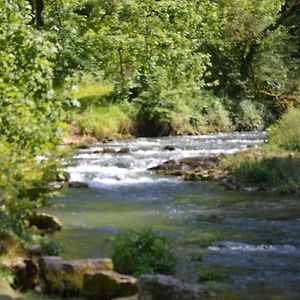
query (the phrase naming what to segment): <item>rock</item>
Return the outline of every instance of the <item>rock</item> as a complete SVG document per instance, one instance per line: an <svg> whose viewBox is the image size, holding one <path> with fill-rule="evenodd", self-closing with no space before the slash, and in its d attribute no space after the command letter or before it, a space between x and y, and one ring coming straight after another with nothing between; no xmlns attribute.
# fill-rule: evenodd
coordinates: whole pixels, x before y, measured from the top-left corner
<svg viewBox="0 0 300 300"><path fill-rule="evenodd" d="M80 144L76 145L78 149L88 149L92 146L91 145L87 144L82 143L84 144Z"/></svg>
<svg viewBox="0 0 300 300"><path fill-rule="evenodd" d="M85 274L82 295L88 299L95 300L101 299L105 300L109 300L115 298L134 296L137 292L136 279L130 276L124 275L111 271L101 271L96 273L89 273Z"/></svg>
<svg viewBox="0 0 300 300"><path fill-rule="evenodd" d="M42 246L39 244L26 244L25 247L26 252L28 257L38 257L42 255L43 251Z"/></svg>
<svg viewBox="0 0 300 300"><path fill-rule="evenodd" d="M179 161L179 164L182 165L186 166L187 168L192 170L197 168L201 168L207 170L211 169L215 167L220 163L221 159L224 156L212 156L208 157L198 156L200 157L195 157L185 158Z"/></svg>
<svg viewBox="0 0 300 300"><path fill-rule="evenodd" d="M84 279L84 275L88 273L96 273L96 272L112 270L113 266L111 259L94 259L72 260L64 260L59 257L52 257L46 256L39 259L40 274L43 284L43 290L48 293L52 293L57 294L68 296L75 295L80 295L82 291L83 287Z"/></svg>
<svg viewBox="0 0 300 300"><path fill-rule="evenodd" d="M16 236L11 233L4 231L0 231L0 255L3 255L8 254L13 256L22 257L26 257L26 250L23 242L19 240Z"/></svg>
<svg viewBox="0 0 300 300"><path fill-rule="evenodd" d="M177 149L175 147L171 145L168 145L164 147L163 150L170 151L174 151Z"/></svg>
<svg viewBox="0 0 300 300"><path fill-rule="evenodd" d="M33 260L27 259L25 259L22 264L18 264L14 266L13 273L15 278L14 282L14 286L21 290L22 291L26 291L30 289L34 289L39 285L38 276L37 278L38 272L38 268L36 264Z"/></svg>
<svg viewBox="0 0 300 300"><path fill-rule="evenodd" d="M106 154L116 154L117 152L115 149L111 148L104 148L101 153Z"/></svg>
<svg viewBox="0 0 300 300"><path fill-rule="evenodd" d="M200 287L184 283L170 276L158 275L142 275L138 280L137 284L139 293L139 300L201 300L208 299L208 294L202 291Z"/></svg>
<svg viewBox="0 0 300 300"><path fill-rule="evenodd" d="M0 300L24 300L23 298L19 298L20 296L20 294L11 287L8 283L0 281Z"/></svg>
<svg viewBox="0 0 300 300"><path fill-rule="evenodd" d="M170 160L165 162L164 163L159 165L155 167L150 168L147 170L156 171L160 171L167 172L167 173L175 171L182 171L182 166L174 160Z"/></svg>
<svg viewBox="0 0 300 300"><path fill-rule="evenodd" d="M125 148L122 148L118 151L116 152L119 154L126 154L130 153L130 149L127 147L123 147Z"/></svg>
<svg viewBox="0 0 300 300"><path fill-rule="evenodd" d="M62 226L62 224L60 220L57 217L45 214L35 213L29 217L29 225L30 227L34 226L38 229L42 231L50 233L53 232L61 230Z"/></svg>
<svg viewBox="0 0 300 300"><path fill-rule="evenodd" d="M172 160L167 161L162 164L152 168L148 169L149 170L157 172L165 175L182 176L184 177L184 179L193 181L196 180L210 180L217 179L217 177L221 179L225 174L225 170L218 170L219 165L224 156L220 155L221 156L202 157L204 156L184 158L178 161Z"/></svg>
<svg viewBox="0 0 300 300"><path fill-rule="evenodd" d="M98 154L102 153L102 150L97 150L93 151L93 154Z"/></svg>
<svg viewBox="0 0 300 300"><path fill-rule="evenodd" d="M88 188L88 184L83 182L71 181L72 182L68 182L66 185L66 187L73 188Z"/></svg>
<svg viewBox="0 0 300 300"><path fill-rule="evenodd" d="M59 182L68 182L70 179L70 173L69 173L65 171L62 171L58 173L57 176L56 181Z"/></svg>

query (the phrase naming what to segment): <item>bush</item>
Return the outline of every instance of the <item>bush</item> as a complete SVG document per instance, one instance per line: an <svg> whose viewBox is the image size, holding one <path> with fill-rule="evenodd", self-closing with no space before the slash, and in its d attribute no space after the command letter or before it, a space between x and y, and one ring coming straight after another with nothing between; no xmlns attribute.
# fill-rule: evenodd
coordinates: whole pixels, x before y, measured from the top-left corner
<svg viewBox="0 0 300 300"><path fill-rule="evenodd" d="M278 147L288 151L300 151L300 108L289 108L287 112L284 114L279 122L268 130L268 138L270 144Z"/></svg>
<svg viewBox="0 0 300 300"><path fill-rule="evenodd" d="M41 245L43 252L44 255L55 256L59 255L59 253L61 249L61 244L50 237L46 235L45 236L37 235L32 235L29 240L30 243L33 243Z"/></svg>
<svg viewBox="0 0 300 300"><path fill-rule="evenodd" d="M251 101L247 100L242 100L238 105L236 109L235 123L238 130L260 130L263 128L264 124L263 120L262 115L257 108Z"/></svg>
<svg viewBox="0 0 300 300"><path fill-rule="evenodd" d="M147 229L139 231L128 231L117 236L114 247L114 252L112 258L116 271L127 274L138 276L145 273L150 274L154 273L171 274L174 270L176 260L170 249L170 245L167 239L161 236L150 229Z"/></svg>
<svg viewBox="0 0 300 300"><path fill-rule="evenodd" d="M138 123L142 134L153 136L159 135L180 134L196 134L211 131L227 131L232 129L232 123L229 117L229 114L222 103L222 99L217 97L212 92L196 90L183 93L178 89L170 90L165 89L162 91L156 91L152 93L144 93L138 113Z"/></svg>
<svg viewBox="0 0 300 300"><path fill-rule="evenodd" d="M203 91L201 97L199 100L199 104L198 112L200 111L206 121L207 126L215 128L218 131L227 131L232 129L232 123L229 117L229 114L222 102L222 99L216 96L212 93L207 91ZM198 111L192 107L191 107L191 111Z"/></svg>
<svg viewBox="0 0 300 300"><path fill-rule="evenodd" d="M273 190L283 193L299 193L300 189L300 158L298 154L271 152L263 151L258 152L252 151L237 154L228 157L223 161L224 167L229 169L240 184L247 186L255 186L262 189Z"/></svg>

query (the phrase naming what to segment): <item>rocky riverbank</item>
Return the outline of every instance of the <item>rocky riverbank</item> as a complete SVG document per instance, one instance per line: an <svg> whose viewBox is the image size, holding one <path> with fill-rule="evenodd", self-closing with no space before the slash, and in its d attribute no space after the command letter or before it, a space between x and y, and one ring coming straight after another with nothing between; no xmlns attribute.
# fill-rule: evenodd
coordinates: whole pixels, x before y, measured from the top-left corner
<svg viewBox="0 0 300 300"><path fill-rule="evenodd" d="M298 153L292 152L280 152L270 151L264 148L259 149L251 149L233 154L206 156L199 156L186 158L178 160L169 160L157 166L147 169L162 175L179 176L186 180L194 181L198 180L205 181L211 181L219 183L229 189L244 191L259 191L276 192L299 195L300 191L299 171L300 163L300 157Z"/></svg>

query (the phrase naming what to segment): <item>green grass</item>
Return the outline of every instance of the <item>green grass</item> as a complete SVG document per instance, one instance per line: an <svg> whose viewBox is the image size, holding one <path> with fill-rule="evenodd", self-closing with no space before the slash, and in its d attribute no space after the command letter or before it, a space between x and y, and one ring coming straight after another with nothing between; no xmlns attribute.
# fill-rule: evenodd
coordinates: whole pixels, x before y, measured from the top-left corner
<svg viewBox="0 0 300 300"><path fill-rule="evenodd" d="M130 135L133 129L133 122L129 116L119 105L113 104L109 104L104 106L93 106L89 107L84 111L75 115L72 122L75 128L76 134L85 135L90 135L94 137L99 140L111 139L126 135Z"/></svg>
<svg viewBox="0 0 300 300"><path fill-rule="evenodd" d="M101 97L110 93L113 92L113 87L110 86L97 83L92 83L94 84L89 84L81 85L75 90L73 91L72 96L78 99L93 98Z"/></svg>

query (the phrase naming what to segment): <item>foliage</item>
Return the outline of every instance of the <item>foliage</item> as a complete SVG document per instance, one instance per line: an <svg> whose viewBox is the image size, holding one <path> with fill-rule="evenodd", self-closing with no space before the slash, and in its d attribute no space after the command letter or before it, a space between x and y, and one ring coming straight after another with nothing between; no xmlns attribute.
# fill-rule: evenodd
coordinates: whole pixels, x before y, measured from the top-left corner
<svg viewBox="0 0 300 300"><path fill-rule="evenodd" d="M300 109L291 107L282 117L278 123L278 124L272 126L268 131L268 140L271 145L275 145L282 149L289 151L300 151Z"/></svg>
<svg viewBox="0 0 300 300"><path fill-rule="evenodd" d="M169 274L174 271L175 262L175 258L171 251L170 245L166 238L149 229L139 231L130 231L120 234L115 241L114 251L112 259L116 270L122 273L138 276L145 273L149 274L156 273Z"/></svg>
<svg viewBox="0 0 300 300"><path fill-rule="evenodd" d="M52 65L51 60L53 60L57 51L54 45L48 42L45 35L41 33L36 33L28 24L30 17L25 1L19 0L17 1L5 1L0 7L0 14L2 17L0 28L1 32L0 39L0 114L0 135L5 137L6 141L12 144L18 144L18 147L29 151L36 152L44 151L58 140L60 132L60 122L62 111L62 102L56 101L54 92L52 88Z"/></svg>
<svg viewBox="0 0 300 300"><path fill-rule="evenodd" d="M110 82L114 86L113 99L118 102L135 102L134 107L138 108L137 123L141 135L157 135L191 133L196 133L208 126L222 130L233 127L228 122L229 113L239 129L247 130L258 129L277 120L290 102L299 102L299 31L296 20L300 12L294 14L279 26L272 27L279 19L293 1L275 0L191 1L139 1L133 0L119 1L49 0L44 11L45 24L43 29L51 33L51 39L59 50L54 71L56 85L62 85L67 76L80 77L87 72L98 78ZM212 110L213 114L202 115L201 109L194 111L187 102L187 99L195 99L201 103L201 97L195 94L195 90L203 90L204 87L212 89L221 99L228 96L232 101L224 107L223 100L213 101Z"/></svg>
<svg viewBox="0 0 300 300"><path fill-rule="evenodd" d="M1 227L13 229L18 235L23 235L27 220L27 216L30 211L43 205L47 196L53 191L48 182L54 181L56 174L55 144L59 142L62 130L62 119L64 115L63 108L64 102L57 98L52 87L53 63L57 49L53 44L49 42L46 34L33 30L29 24L31 20L29 7L27 2L22 0L11 1L3 0L0 5L1 22L0 27L0 122L0 208Z"/></svg>
<svg viewBox="0 0 300 300"><path fill-rule="evenodd" d="M59 253L61 249L61 244L56 241L55 241L50 237L48 236L34 235L30 237L29 242L41 245L43 252L44 255L55 256L57 256Z"/></svg>
<svg viewBox="0 0 300 300"><path fill-rule="evenodd" d="M27 225L27 219L30 213L33 209L40 208L46 204L46 198L54 193L55 189L50 187L48 182L55 182L58 162L55 158L43 159L41 157L39 162L25 151L21 151L13 147L7 143L2 143L0 146L0 164L1 168L0 183L0 229L11 229L20 236L24 236L24 231Z"/></svg>
<svg viewBox="0 0 300 300"><path fill-rule="evenodd" d="M225 278L225 274L221 271L217 269L207 266L203 266L198 269L198 280L201 284L201 282L214 281L223 281Z"/></svg>
<svg viewBox="0 0 300 300"><path fill-rule="evenodd" d="M250 100L242 100L237 106L235 110L235 124L237 129L242 130L259 130L263 129L264 124L262 116L263 114L264 113L260 112L254 103L249 101Z"/></svg>
<svg viewBox="0 0 300 300"><path fill-rule="evenodd" d="M66 78L75 74L79 73L79 77L82 72L92 72L98 69L94 66L99 66L99 56L101 52L95 31L91 28L85 15L82 15L76 12L84 5L86 1L78 0L70 0L66 1L58 0L50 0L46 2L46 7L44 11L45 24L43 29L50 33L50 40L57 45L59 53L55 60L54 79L55 86L62 86Z"/></svg>

